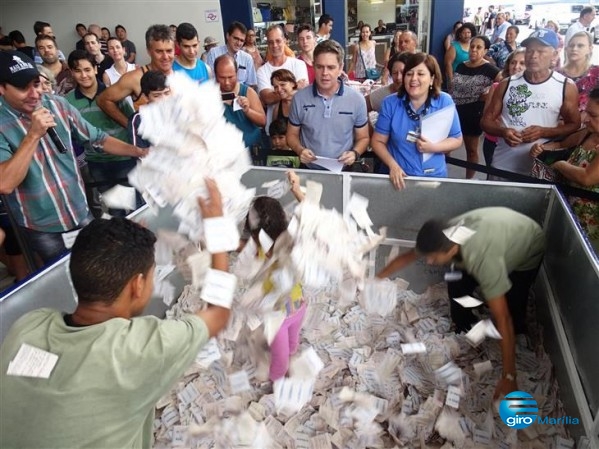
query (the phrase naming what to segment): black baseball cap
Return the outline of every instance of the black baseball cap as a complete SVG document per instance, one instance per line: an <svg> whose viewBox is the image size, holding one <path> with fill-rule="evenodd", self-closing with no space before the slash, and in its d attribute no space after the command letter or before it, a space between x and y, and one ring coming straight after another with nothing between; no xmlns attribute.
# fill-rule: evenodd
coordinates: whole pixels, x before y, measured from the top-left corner
<svg viewBox="0 0 599 449"><path fill-rule="evenodd" d="M19 88L24 88L34 79L39 78L40 74L33 60L22 52L16 51L2 51L0 54L0 83L7 83Z"/></svg>

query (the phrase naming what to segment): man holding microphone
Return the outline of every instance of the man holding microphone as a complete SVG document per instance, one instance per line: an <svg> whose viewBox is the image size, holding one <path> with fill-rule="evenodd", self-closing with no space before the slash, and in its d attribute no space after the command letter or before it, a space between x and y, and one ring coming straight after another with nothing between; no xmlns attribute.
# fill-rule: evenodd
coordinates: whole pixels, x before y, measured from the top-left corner
<svg viewBox="0 0 599 449"><path fill-rule="evenodd" d="M16 51L0 53L0 147L0 194L7 195L8 206L15 218L19 228L33 251L37 253L45 263L65 252L65 234L80 228L91 220L82 180L73 149L72 140L82 143L90 142L96 150L122 156L143 157L146 151L111 137L91 125L81 117L78 111L61 98L53 96L43 95L38 72L33 61L25 55Z"/></svg>

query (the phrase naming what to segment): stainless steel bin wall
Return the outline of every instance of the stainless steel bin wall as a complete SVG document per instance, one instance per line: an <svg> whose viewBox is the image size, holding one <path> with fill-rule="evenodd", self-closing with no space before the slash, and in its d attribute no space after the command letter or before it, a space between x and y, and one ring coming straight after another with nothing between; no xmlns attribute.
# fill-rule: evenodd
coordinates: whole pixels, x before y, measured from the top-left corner
<svg viewBox="0 0 599 449"><path fill-rule="evenodd" d="M566 203L555 189L545 186L533 186L518 184L470 182L454 180L409 179L405 190L395 192L386 176L355 174L336 175L324 172L300 172L303 184L308 178L324 185L322 201L323 206L343 211L353 192L369 198L369 212L375 227L388 226L388 238L386 244L379 250L371 268L373 272L384 264L384 259L391 246L410 247L420 226L430 217L450 217L474 208L488 206L506 206L526 214L542 224L547 234L547 251L537 285L538 312L545 329L545 345L554 363L567 413L582 420L582 425L569 427L573 435L587 435L598 448L599 420L597 411L599 406L599 359L596 346L599 341L599 263L582 236ZM74 310L75 302L66 272L68 257L45 270L33 279L0 299L0 339L4 338L11 324L22 314L39 307L53 307L69 311ZM420 263L401 272L401 276L410 281L410 288L421 292L429 283L441 281L444 269L428 267ZM257 194L265 194L267 190L260 186L265 182L284 177L283 170L256 167L242 178L246 185L257 188ZM144 220L151 229L177 229L169 210L162 210L157 217L145 208L132 215L135 220ZM146 313L163 316L166 307L158 298L154 298ZM288 193L281 201L285 205L294 201ZM182 288L183 280L176 279L177 288Z"/></svg>

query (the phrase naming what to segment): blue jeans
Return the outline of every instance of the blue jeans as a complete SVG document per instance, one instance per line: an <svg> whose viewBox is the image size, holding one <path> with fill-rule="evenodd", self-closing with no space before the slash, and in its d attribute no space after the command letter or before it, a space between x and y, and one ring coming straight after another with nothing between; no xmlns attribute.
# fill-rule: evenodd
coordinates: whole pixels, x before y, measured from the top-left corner
<svg viewBox="0 0 599 449"><path fill-rule="evenodd" d="M136 159L132 159L120 161L98 162L88 161L87 165L93 182L102 184L96 187L99 192L103 193L109 190L118 184L125 186L130 186L126 180L130 171L136 166ZM128 212L121 209L109 209L109 215L125 217ZM136 207L139 208L144 204L138 192L136 195Z"/></svg>
<svg viewBox="0 0 599 449"><path fill-rule="evenodd" d="M48 264L59 258L68 252L67 248L65 247L62 235L64 233L56 232L47 232L39 231L23 227L19 227L19 228L26 240L32 252L37 253L45 264ZM90 222L93 217L89 216L78 227L73 229L73 230L82 228Z"/></svg>

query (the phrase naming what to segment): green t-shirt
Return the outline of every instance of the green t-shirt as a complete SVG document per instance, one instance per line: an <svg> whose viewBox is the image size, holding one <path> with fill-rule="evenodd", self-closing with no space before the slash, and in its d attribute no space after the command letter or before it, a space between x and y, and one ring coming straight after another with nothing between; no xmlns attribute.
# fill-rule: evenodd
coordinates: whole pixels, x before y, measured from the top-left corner
<svg viewBox="0 0 599 449"><path fill-rule="evenodd" d="M456 265L464 269L477 280L486 299L495 298L508 292L512 285L508 276L513 271L523 271L535 269L540 263L543 256L545 243L544 234L539 224L529 217L508 208L500 207L487 207L473 210L450 220L450 224L454 225L464 219L464 226L477 231L468 241L461 246L462 263Z"/></svg>
<svg viewBox="0 0 599 449"><path fill-rule="evenodd" d="M155 404L172 386L193 361L209 338L208 329L202 319L194 315L189 315L179 320L162 320L151 316L128 319L116 318L100 324L84 327L66 326L62 312L48 309L39 309L25 315L14 324L0 349L0 447L4 449L23 448L92 448L97 449L151 448ZM9 362L13 360L23 342L58 355L58 360L48 380L5 375Z"/></svg>
<svg viewBox="0 0 599 449"><path fill-rule="evenodd" d="M96 96L91 100L84 96L77 87L66 95L65 99L81 113L82 117L94 126L104 131L111 136L124 142L128 142L127 129L123 127L100 109L96 102L97 98L106 88L103 84L99 84ZM85 157L87 161L98 162L122 161L132 158L125 156L119 156L94 150L88 143L85 147ZM134 114L134 110L125 100L118 103L119 110L128 117Z"/></svg>

